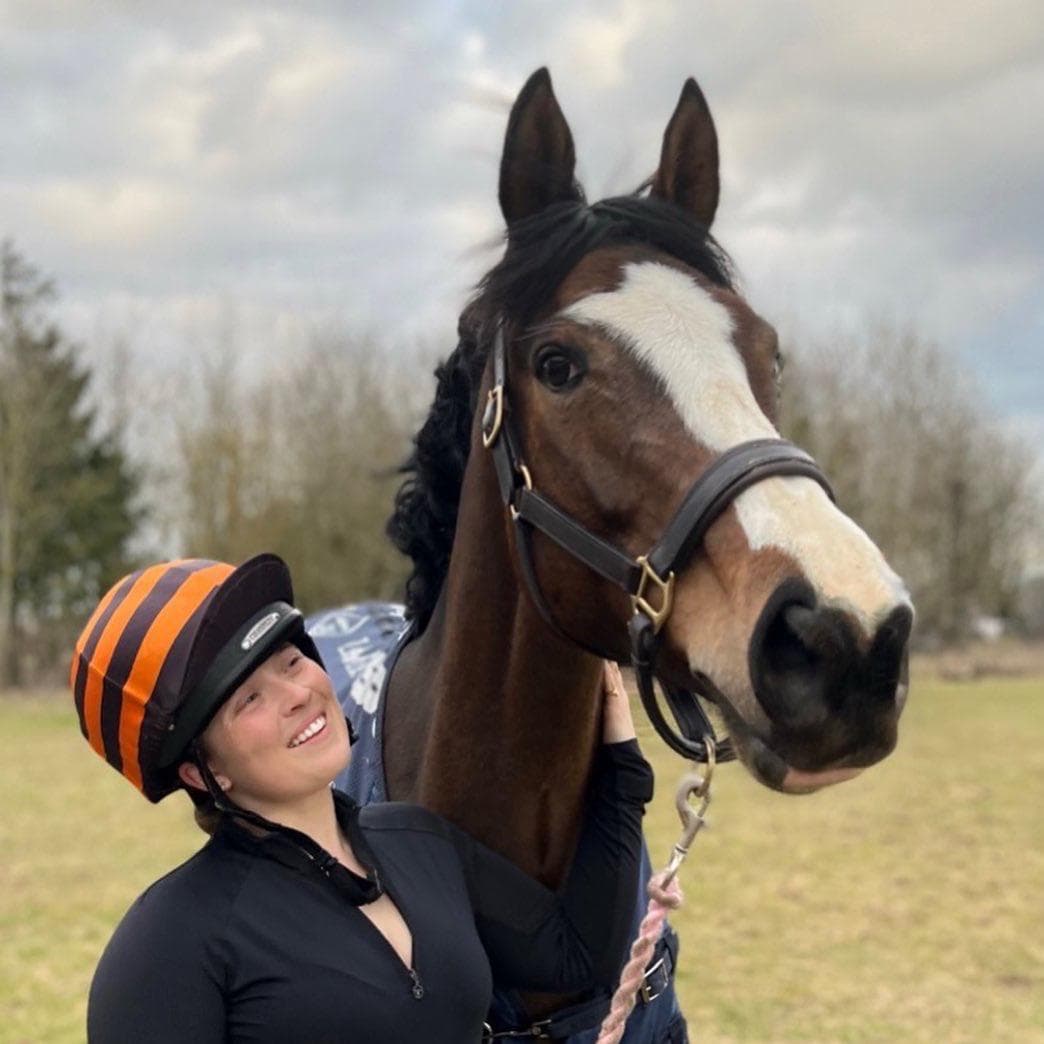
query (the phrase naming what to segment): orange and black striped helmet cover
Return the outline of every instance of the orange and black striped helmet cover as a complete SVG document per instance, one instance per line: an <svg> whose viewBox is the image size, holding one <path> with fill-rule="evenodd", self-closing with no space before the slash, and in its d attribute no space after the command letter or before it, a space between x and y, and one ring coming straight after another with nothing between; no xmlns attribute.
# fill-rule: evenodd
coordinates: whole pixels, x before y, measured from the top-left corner
<svg viewBox="0 0 1044 1044"><path fill-rule="evenodd" d="M103 597L77 641L69 676L82 731L92 748L153 801L158 801L180 785L173 769L157 770L156 762L163 737L184 697L183 685L193 641L215 591L236 570L230 565L196 558L155 564L124 577Z"/></svg>

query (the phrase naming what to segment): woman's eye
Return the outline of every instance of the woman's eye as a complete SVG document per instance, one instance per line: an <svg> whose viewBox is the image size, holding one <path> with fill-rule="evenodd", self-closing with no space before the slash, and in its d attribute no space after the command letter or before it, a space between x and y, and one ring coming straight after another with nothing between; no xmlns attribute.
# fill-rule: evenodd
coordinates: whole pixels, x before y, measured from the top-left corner
<svg viewBox="0 0 1044 1044"><path fill-rule="evenodd" d="M535 371L538 380L552 390L563 390L575 386L583 375L583 368L572 355L554 346L549 346L541 350L536 358Z"/></svg>
<svg viewBox="0 0 1044 1044"><path fill-rule="evenodd" d="M253 703L259 698L259 692L253 691L245 694L240 700L237 707L237 710L241 710Z"/></svg>
<svg viewBox="0 0 1044 1044"><path fill-rule="evenodd" d="M773 377L777 385L780 381L783 373L785 362L784 358L781 352L777 351L774 357L773 364Z"/></svg>

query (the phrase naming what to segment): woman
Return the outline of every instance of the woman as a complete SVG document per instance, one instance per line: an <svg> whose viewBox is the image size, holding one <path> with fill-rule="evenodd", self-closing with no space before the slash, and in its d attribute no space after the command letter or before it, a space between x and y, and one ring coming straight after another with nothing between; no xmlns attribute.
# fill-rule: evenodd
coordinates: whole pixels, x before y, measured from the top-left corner
<svg viewBox="0 0 1044 1044"><path fill-rule="evenodd" d="M178 788L188 789L213 837L196 855L148 889L124 916L98 966L90 993L87 1034L95 1044L129 1041L210 1043L215 1041L478 1042L491 992L491 965L500 982L520 988L567 992L610 983L623 955L636 892L642 808L651 795L651 772L640 755L617 668L606 666L602 746L574 866L557 895L431 812L397 802L359 808L329 785L350 759L349 732L325 669L296 609L287 566L275 555L261 555L237 567L199 560L160 563L123 579L102 600L77 643L70 677L83 730L91 745L154 802Z"/></svg>

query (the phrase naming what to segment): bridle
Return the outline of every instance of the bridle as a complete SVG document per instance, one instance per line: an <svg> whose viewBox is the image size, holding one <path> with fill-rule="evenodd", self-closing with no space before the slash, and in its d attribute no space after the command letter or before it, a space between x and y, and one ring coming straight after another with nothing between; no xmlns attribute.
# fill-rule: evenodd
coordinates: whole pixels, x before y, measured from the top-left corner
<svg viewBox="0 0 1044 1044"><path fill-rule="evenodd" d="M483 445L491 451L502 499L514 524L521 569L532 600L547 624L561 637L600 656L604 655L567 634L556 622L541 591L532 563L531 530L537 529L586 566L630 595L634 611L628 627L632 662L642 703L656 731L671 749L690 760L706 762L715 747L717 762L736 757L728 738L719 742L695 690L667 685L664 691L678 730L670 726L659 705L654 683L658 636L672 609L675 579L718 516L747 488L771 476L801 476L813 479L834 499L832 488L810 454L783 439L755 439L738 445L719 455L689 489L660 539L647 553L635 558L594 534L534 489L530 472L523 461L508 396L505 340L502 325L498 323L492 346L493 381L481 423Z"/></svg>

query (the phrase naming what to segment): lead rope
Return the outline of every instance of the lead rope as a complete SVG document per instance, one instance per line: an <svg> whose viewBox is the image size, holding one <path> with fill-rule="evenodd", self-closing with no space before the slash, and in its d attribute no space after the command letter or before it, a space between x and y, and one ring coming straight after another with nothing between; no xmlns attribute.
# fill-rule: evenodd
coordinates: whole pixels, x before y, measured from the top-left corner
<svg viewBox="0 0 1044 1044"><path fill-rule="evenodd" d="M666 869L650 878L648 885L649 902L627 962L621 972L619 983L611 1001L610 1008L602 1023L596 1044L619 1044L626 1027L626 1021L634 1007L644 974L669 911L679 908L683 901L683 895L677 875L697 834L705 824L705 814L710 801L710 785L715 763L715 744L708 736L705 740L707 753L706 770L702 775L694 772L686 774L680 782L676 792L676 806L682 825L681 836L673 848Z"/></svg>

